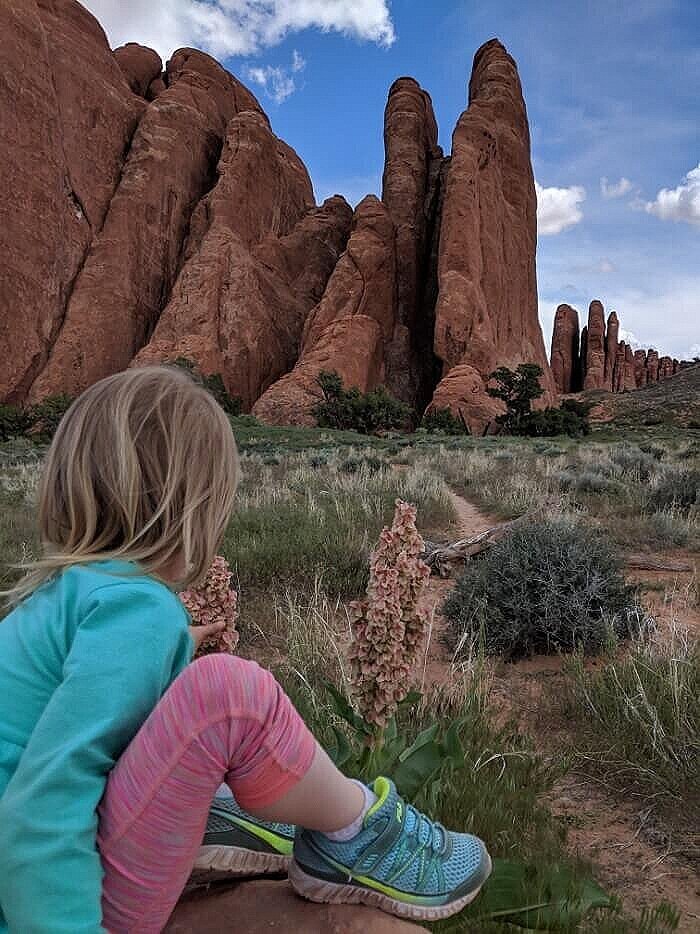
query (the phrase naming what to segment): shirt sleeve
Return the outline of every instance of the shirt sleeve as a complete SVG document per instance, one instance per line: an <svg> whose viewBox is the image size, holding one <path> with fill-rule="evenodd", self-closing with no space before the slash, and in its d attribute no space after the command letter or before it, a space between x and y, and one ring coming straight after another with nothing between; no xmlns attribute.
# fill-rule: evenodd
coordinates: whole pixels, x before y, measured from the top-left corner
<svg viewBox="0 0 700 934"><path fill-rule="evenodd" d="M96 845L97 810L110 770L178 672L191 659L192 647L185 614L176 597L159 584L118 582L101 587L89 596L63 669L63 680L52 696L34 730L17 769L0 800L0 901L10 931L31 934L91 934L103 931L101 906L102 868Z"/></svg>

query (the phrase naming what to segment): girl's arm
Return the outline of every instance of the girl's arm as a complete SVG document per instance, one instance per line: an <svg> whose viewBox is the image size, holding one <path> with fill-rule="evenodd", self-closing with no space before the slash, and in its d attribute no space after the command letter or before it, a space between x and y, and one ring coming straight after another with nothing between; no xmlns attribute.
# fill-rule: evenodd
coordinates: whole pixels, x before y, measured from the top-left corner
<svg viewBox="0 0 700 934"><path fill-rule="evenodd" d="M127 584L122 581L99 588L91 594L63 668L63 681L55 691L34 730L17 769L0 801L0 852L2 859L0 902L10 930L30 934L92 934L103 931L101 905L102 869L96 845L97 807L104 790L108 774L175 675L190 660L192 647L185 612L177 598L161 585L142 581Z"/></svg>

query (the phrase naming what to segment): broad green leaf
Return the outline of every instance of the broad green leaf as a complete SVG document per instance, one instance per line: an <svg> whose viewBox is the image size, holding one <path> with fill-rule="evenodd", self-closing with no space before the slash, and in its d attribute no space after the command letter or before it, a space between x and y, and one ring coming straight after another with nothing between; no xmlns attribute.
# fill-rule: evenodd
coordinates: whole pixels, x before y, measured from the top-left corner
<svg viewBox="0 0 700 934"><path fill-rule="evenodd" d="M409 706L413 706L419 703L422 698L422 693L418 691L413 690L408 693L404 699L399 702L398 706L400 709Z"/></svg>
<svg viewBox="0 0 700 934"><path fill-rule="evenodd" d="M400 793L407 798L412 798L422 789L442 764L443 758L440 748L434 740L428 739L408 754L406 750L401 756L391 776Z"/></svg>
<svg viewBox="0 0 700 934"><path fill-rule="evenodd" d="M328 752L336 767L341 768L348 760L352 754L352 749L345 734L334 726L332 728L336 741L336 746Z"/></svg>
<svg viewBox="0 0 700 934"><path fill-rule="evenodd" d="M434 741L437 735L439 728L439 723L436 722L426 729L421 732L416 738L412 745L404 750L399 757L400 761L404 761L425 745Z"/></svg>
<svg viewBox="0 0 700 934"><path fill-rule="evenodd" d="M331 696L336 713L358 732L368 736L372 735L372 730L366 723L361 716L357 714L346 697L331 683L326 681L324 685Z"/></svg>
<svg viewBox="0 0 700 934"><path fill-rule="evenodd" d="M465 759L465 752L460 737L460 733L466 722L466 718L460 718L453 721L445 734L444 743L447 755L454 765L463 766Z"/></svg>
<svg viewBox="0 0 700 934"><path fill-rule="evenodd" d="M470 913L480 917L501 918L512 924L533 930L555 931L559 929L570 929L572 924L576 924L590 911L596 908L606 908L613 904L605 892L591 879L578 879L569 867L556 865L538 870L531 866L514 861L494 860L494 867L492 875Z"/></svg>

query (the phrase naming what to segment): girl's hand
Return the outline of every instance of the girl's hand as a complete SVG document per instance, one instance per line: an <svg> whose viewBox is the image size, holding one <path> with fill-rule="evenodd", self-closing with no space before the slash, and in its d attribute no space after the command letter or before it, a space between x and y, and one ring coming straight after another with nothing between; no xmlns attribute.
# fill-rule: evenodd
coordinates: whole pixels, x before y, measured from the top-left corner
<svg viewBox="0 0 700 934"><path fill-rule="evenodd" d="M209 625L189 626L189 631L195 646L195 652L198 651L203 641L209 638L215 637L223 632L227 625L223 620Z"/></svg>

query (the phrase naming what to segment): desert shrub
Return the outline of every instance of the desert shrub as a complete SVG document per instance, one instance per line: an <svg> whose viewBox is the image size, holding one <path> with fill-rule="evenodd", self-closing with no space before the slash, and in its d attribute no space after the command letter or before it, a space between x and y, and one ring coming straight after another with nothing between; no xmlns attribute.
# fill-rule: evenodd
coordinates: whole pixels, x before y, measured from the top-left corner
<svg viewBox="0 0 700 934"><path fill-rule="evenodd" d="M525 436L536 437L548 437L564 435L572 437L581 437L590 433L590 426L587 419L588 409L586 405L575 400L564 400L560 408L548 407L540 411L531 412L521 419L516 431L511 432Z"/></svg>
<svg viewBox="0 0 700 934"><path fill-rule="evenodd" d="M212 395L227 414L232 417L240 416L242 409L242 401L239 397L231 396L226 389L221 374L204 375L194 362L185 357L179 357L174 361L174 365L185 369Z"/></svg>
<svg viewBox="0 0 700 934"><path fill-rule="evenodd" d="M0 442L23 436L31 437L34 441L49 444L63 416L74 399L66 395L57 395L46 398L41 402L25 408L9 405L0 405Z"/></svg>
<svg viewBox="0 0 700 934"><path fill-rule="evenodd" d="M27 412L21 408L13 405L0 404L0 442L5 442L22 435L26 432L31 425L31 420Z"/></svg>
<svg viewBox="0 0 700 934"><path fill-rule="evenodd" d="M640 450L652 456L657 460L663 460L668 452L663 448L650 442L647 443L643 443L639 445Z"/></svg>
<svg viewBox="0 0 700 934"><path fill-rule="evenodd" d="M319 427L346 430L353 430L367 435L380 430L405 428L409 425L413 413L410 407L391 396L384 386L380 386L368 393L362 393L356 388L347 389L343 388L341 377L336 373L321 372L318 377L317 381L323 393L323 400L315 406L313 412Z"/></svg>
<svg viewBox="0 0 700 934"><path fill-rule="evenodd" d="M587 671L581 659L575 659L568 666L568 713L579 722L578 740L584 746L587 763L596 763L618 784L628 788L630 781L655 795L670 795L681 800L697 814L700 808L700 741L697 726L700 721L700 649L683 631L675 630L660 637L653 629L634 645L633 651L622 660L611 660L599 671ZM688 826L692 823L686 811Z"/></svg>
<svg viewBox="0 0 700 934"><path fill-rule="evenodd" d="M685 547L690 541L690 529L688 521L673 507L668 509L655 512L647 518L645 523L648 539L654 541L658 546L673 547Z"/></svg>
<svg viewBox="0 0 700 934"><path fill-rule="evenodd" d="M531 521L517 528L488 551L483 559L469 564L444 604L444 611L450 622L453 640L458 651L473 638L482 638L486 652L513 659L535 654L581 649L587 653L600 652L607 643L611 631L620 637L627 637L637 624L638 613L631 589L626 585L613 546L602 535L568 520L560 519L539 522Z"/></svg>
<svg viewBox="0 0 700 934"><path fill-rule="evenodd" d="M423 416L420 426L430 433L439 433L447 435L456 435L469 434L469 428L462 420L454 415L449 408L433 410Z"/></svg>
<svg viewBox="0 0 700 934"><path fill-rule="evenodd" d="M621 491L621 484L603 475L593 469L578 470L570 468L559 472L556 476L560 489L567 492L573 492L581 494L612 494Z"/></svg>
<svg viewBox="0 0 700 934"><path fill-rule="evenodd" d="M64 394L58 394L47 398L29 408L27 412L31 422L28 432L34 440L44 443L50 442L61 420L72 403L74 398Z"/></svg>
<svg viewBox="0 0 700 934"><path fill-rule="evenodd" d="M661 509L674 506L681 509L687 509L700 501L700 470L694 469L681 469L667 468L660 476L652 488L649 499L650 507L657 509Z"/></svg>
<svg viewBox="0 0 700 934"><path fill-rule="evenodd" d="M627 474L644 481L648 480L658 468L657 458L652 454L644 451L635 445L614 445L609 452L609 459L611 463L611 472Z"/></svg>

